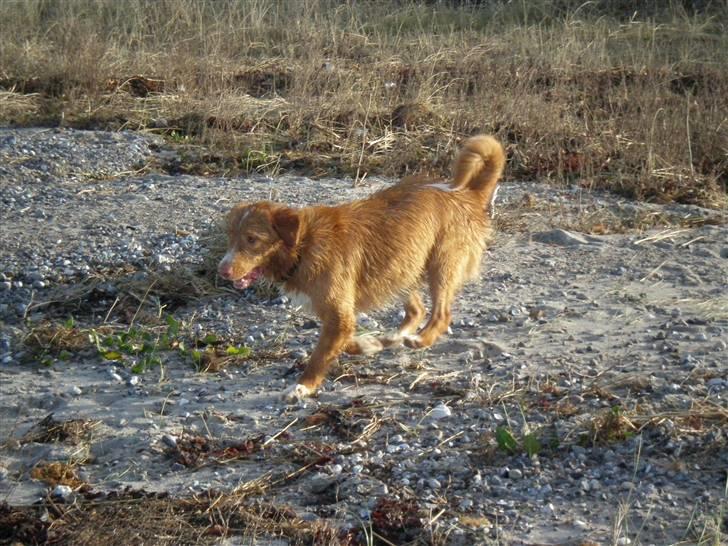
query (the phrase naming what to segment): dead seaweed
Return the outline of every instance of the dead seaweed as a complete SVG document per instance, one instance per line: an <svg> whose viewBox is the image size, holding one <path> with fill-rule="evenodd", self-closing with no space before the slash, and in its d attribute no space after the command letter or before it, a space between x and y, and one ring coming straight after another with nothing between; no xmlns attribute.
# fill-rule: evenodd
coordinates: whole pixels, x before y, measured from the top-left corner
<svg viewBox="0 0 728 546"><path fill-rule="evenodd" d="M49 443L64 442L72 445L76 445L81 441L87 439L91 434L94 428L98 426L101 422L87 419L75 419L63 421L55 420L53 412L38 422L27 432L23 436L19 441L22 445L33 442L38 443Z"/></svg>
<svg viewBox="0 0 728 546"><path fill-rule="evenodd" d="M57 504L49 497L34 506L14 507L0 502L0 542L11 544L66 544L74 546L144 544L167 545L185 544L196 545L219 543L221 537L242 537L244 541L276 537L287 539L291 545L315 544L325 546L347 544L339 539L340 531L324 523L305 521L290 507L249 498L266 490L266 483L255 481L244 485L229 493L222 493L212 490L188 497L174 498L167 494L127 489L107 494L87 492L71 505Z"/></svg>
<svg viewBox="0 0 728 546"><path fill-rule="evenodd" d="M32 478L46 483L52 487L59 485L63 485L68 486L74 489L78 489L85 486L85 482L81 480L76 471L74 466L63 462L52 462L48 463L41 463L35 466L30 473Z"/></svg>
<svg viewBox="0 0 728 546"><path fill-rule="evenodd" d="M4 501L0 502L0 544L10 544L39 545L48 543L48 530L50 522L42 520L40 515L37 510L30 508L18 508L11 506Z"/></svg>
<svg viewBox="0 0 728 546"><path fill-rule="evenodd" d="M225 464L235 460L244 459L261 450L263 445L263 435L225 444L219 440L195 435L185 434L176 440L176 446L168 448L168 454L178 463L190 468L197 468L213 464Z"/></svg>

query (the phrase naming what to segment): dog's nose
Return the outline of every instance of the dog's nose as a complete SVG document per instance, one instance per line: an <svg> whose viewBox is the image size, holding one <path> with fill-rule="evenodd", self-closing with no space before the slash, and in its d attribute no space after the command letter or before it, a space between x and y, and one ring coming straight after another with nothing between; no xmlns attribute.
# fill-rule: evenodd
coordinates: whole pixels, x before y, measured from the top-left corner
<svg viewBox="0 0 728 546"><path fill-rule="evenodd" d="M221 262L218 267L218 272L221 277L226 279L230 279L232 277L233 271L232 265L229 263Z"/></svg>

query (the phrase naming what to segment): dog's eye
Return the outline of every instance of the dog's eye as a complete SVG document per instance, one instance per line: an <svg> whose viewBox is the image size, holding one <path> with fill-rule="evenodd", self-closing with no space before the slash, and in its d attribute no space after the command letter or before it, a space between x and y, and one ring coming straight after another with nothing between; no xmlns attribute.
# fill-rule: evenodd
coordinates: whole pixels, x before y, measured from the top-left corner
<svg viewBox="0 0 728 546"><path fill-rule="evenodd" d="M248 245L249 244L253 244L257 241L256 237L252 235L248 235L247 238Z"/></svg>

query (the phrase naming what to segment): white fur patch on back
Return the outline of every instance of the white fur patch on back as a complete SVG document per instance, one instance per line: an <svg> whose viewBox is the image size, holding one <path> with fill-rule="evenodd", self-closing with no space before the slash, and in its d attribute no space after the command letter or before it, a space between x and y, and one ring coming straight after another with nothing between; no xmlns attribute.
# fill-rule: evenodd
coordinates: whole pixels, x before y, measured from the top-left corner
<svg viewBox="0 0 728 546"><path fill-rule="evenodd" d="M442 191L449 192L454 192L458 191L458 188L453 187L449 184L445 183L434 183L432 184L428 184L427 187L430 187L438 189Z"/></svg>
<svg viewBox="0 0 728 546"><path fill-rule="evenodd" d="M298 402L314 393L313 391L304 385L299 383L293 385L287 389L282 393L282 399L287 402Z"/></svg>

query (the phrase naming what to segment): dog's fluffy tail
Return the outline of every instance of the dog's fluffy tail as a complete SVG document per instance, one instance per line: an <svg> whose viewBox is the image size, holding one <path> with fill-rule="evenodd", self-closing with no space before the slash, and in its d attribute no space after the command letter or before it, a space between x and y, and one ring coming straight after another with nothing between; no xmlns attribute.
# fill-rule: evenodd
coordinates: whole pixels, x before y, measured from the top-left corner
<svg viewBox="0 0 728 546"><path fill-rule="evenodd" d="M456 190L472 190L479 194L484 205L491 202L494 197L498 181L505 166L505 155L501 145L493 136L479 135L470 138L466 141L455 163L452 187Z"/></svg>

